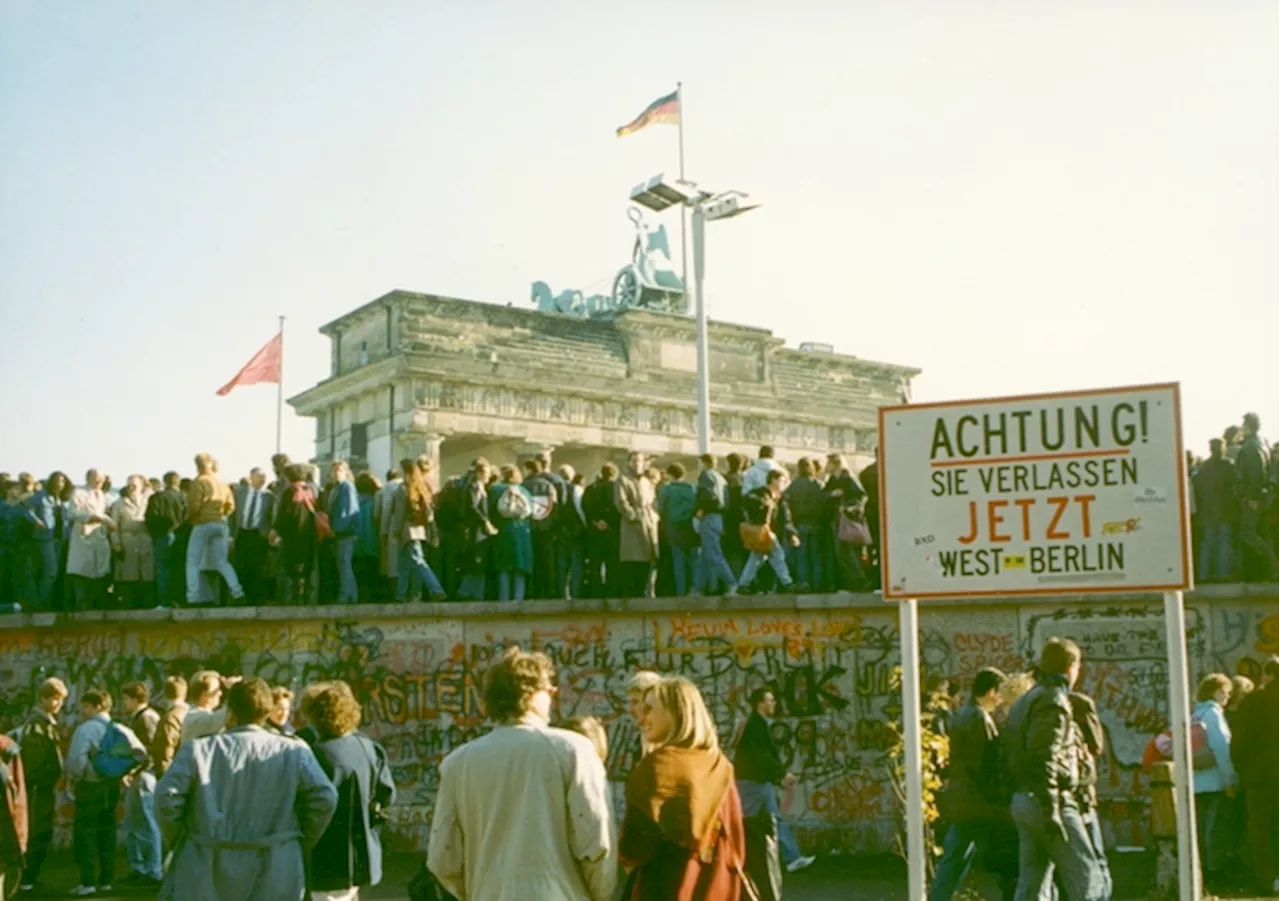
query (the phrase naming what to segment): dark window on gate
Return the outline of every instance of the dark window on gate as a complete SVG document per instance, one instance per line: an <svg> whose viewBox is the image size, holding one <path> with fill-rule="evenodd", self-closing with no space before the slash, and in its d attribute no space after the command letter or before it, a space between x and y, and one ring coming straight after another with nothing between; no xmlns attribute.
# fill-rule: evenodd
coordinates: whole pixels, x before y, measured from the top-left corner
<svg viewBox="0 0 1280 901"><path fill-rule="evenodd" d="M368 423L355 423L351 425L350 436L350 456L363 459L367 457L368 445Z"/></svg>

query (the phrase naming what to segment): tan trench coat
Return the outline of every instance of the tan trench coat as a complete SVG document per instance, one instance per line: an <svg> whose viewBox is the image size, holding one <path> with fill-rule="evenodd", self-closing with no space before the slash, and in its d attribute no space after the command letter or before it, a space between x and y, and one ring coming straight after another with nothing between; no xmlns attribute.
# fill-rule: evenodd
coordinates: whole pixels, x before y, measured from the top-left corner
<svg viewBox="0 0 1280 901"><path fill-rule="evenodd" d="M146 528L145 519L147 495L138 500L123 496L112 506L111 517L117 528L111 537L112 548L122 555L117 561L114 579L119 582L154 582L154 553L153 542Z"/></svg>
<svg viewBox="0 0 1280 901"><path fill-rule="evenodd" d="M108 577L111 571L111 548L106 525L101 523L88 523L91 517L107 517L107 500L104 492L83 488L75 490L69 504L69 512L72 524L68 546L68 556L66 570L68 575L97 579Z"/></svg>
<svg viewBox="0 0 1280 901"><path fill-rule="evenodd" d="M620 562L653 562L659 559L659 519L655 505L656 492L653 484L648 478L623 475L618 478L615 487L615 502L620 514Z"/></svg>

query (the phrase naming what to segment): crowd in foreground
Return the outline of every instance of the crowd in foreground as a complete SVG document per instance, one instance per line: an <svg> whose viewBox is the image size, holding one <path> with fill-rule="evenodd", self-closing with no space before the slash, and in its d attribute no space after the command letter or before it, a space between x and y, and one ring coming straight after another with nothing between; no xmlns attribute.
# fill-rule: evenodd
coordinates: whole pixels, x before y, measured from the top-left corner
<svg viewBox="0 0 1280 901"><path fill-rule="evenodd" d="M1106 735L1093 700L1075 688L1083 661L1079 647L1069 640L1049 639L1034 673L1009 676L990 668L976 674L967 704L952 713L946 700L946 690L927 699L926 716L950 739L945 786L938 796L938 838L943 849L929 893L930 901L950 900L975 862L997 879L1004 901L1051 901L1056 895L1069 899L1111 899L1112 889L1098 808L1099 763L1106 753ZM1265 664L1259 688L1244 676L1207 675L1199 682L1191 724L1197 840L1205 886L1213 893L1245 890L1276 894L1279 797L1277 739L1280 729L1276 658ZM1144 766L1172 758L1172 737L1168 731L1151 739Z"/></svg>
<svg viewBox="0 0 1280 901"><path fill-rule="evenodd" d="M112 696L95 688L80 695L78 724L65 750L58 718L69 694L64 682L52 677L39 686L37 706L20 726L0 741L7 806L0 813L0 897L41 894L39 882L53 838L58 786L65 783L74 801L73 850L80 879L71 896L84 897L114 891L118 831L123 831L130 872L119 884L138 889L160 889L161 897L180 899L269 899L295 897L292 886L307 881L315 901L348 898L350 885L376 883L380 877L380 848L375 831L377 814L394 800L395 786L384 750L358 731L361 709L346 682L328 682L309 685L296 718L291 692L256 679L244 680L202 670L188 683L178 675L165 680L165 706L153 707L146 683L125 684L117 718ZM294 720L304 717L305 726L295 731ZM123 822L116 818L123 801Z"/></svg>
<svg viewBox="0 0 1280 901"><path fill-rule="evenodd" d="M56 678L40 686L38 707L16 731L0 739L5 804L0 806L0 887L35 893L53 829L54 787L65 777L75 802L73 844L81 878L73 897L113 891L118 805L123 793L130 883L158 888L161 899L192 901L352 901L382 878L381 830L397 790L384 749L360 732L360 706L343 681L308 686L295 715L288 690L207 672L165 680L166 707L154 710L141 682L124 687L123 718L112 719L112 697L97 689L79 697L81 718L64 757L57 722L68 689ZM639 727L638 761L626 778L620 824L606 775L607 737L599 721L579 717L552 727L557 675L548 657L511 647L486 671L482 691L492 730L454 750L440 763L425 866L409 889L413 898L569 901L773 901L782 897L784 874L809 865L782 818L776 790L796 782L771 735L772 693L758 689L730 757L721 748L720 731L693 682L642 670L629 681L628 711ZM1113 896L1097 810L1097 773L1105 737L1092 700L1074 690L1083 658L1070 640L1050 638L1033 673L1010 677L989 668L978 673L964 707L930 706L933 726L950 737L950 758L939 807L948 823L930 901L952 898L975 863L998 878L1004 899L1102 901ZM1275 891L1277 837L1277 661L1271 659L1261 688L1232 701L1232 679L1210 674L1200 685L1192 730L1199 838L1204 872L1212 888L1247 860L1263 890ZM1248 829L1240 832L1241 798Z"/></svg>
<svg viewBox="0 0 1280 901"><path fill-rule="evenodd" d="M60 471L40 483L27 473L0 483L8 500L0 508L0 599L29 611L145 608L172 605L348 603L424 600L509 600L738 594L765 589L788 591L866 590L876 583L877 477L875 464L855 476L840 455L800 460L794 478L766 445L754 463L731 453L722 472L715 457L704 456L692 477L679 462L657 469L643 453L629 455L625 472L607 462L593 483L567 465L554 468L546 454L499 468L478 457L466 473L438 486L428 458L406 459L382 481L339 460L326 470L279 455L273 458L274 479L258 468L234 486L223 481L213 457L198 454L192 480L172 471L157 481L131 475L117 496L102 473L91 469L79 489Z"/></svg>

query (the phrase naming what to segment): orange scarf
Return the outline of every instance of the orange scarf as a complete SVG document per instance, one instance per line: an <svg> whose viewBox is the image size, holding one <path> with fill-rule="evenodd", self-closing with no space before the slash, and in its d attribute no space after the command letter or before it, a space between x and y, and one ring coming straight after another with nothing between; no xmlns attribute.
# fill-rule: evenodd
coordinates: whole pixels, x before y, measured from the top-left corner
<svg viewBox="0 0 1280 901"><path fill-rule="evenodd" d="M720 830L720 809L734 779L734 770L728 759L719 752L671 747L660 747L642 759L629 776L626 787L626 797L628 804L647 814L659 827L665 840L698 853L705 861L711 853Z"/></svg>

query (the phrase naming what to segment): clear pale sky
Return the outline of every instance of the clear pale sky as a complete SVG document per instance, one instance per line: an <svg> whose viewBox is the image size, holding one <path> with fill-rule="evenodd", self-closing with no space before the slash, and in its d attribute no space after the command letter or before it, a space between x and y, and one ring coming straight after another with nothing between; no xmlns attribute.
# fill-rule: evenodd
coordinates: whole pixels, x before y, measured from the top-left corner
<svg viewBox="0 0 1280 901"><path fill-rule="evenodd" d="M627 190L653 173L676 170L676 128L659 125L619 140L613 130L684 79L688 175L712 187L749 190L765 203L759 212L708 227L708 295L712 317L771 328L790 342L825 340L844 353L920 366L919 401L1181 380L1187 442L1196 449L1249 409L1262 414L1264 436L1280 436L1277 355L1280 70L1274 0L1001 2L543 2L151 2L8 0L0 5L0 301L6 350L0 357L0 470L81 473L93 464L115 475L189 468L193 452L210 450L232 477L266 461L274 446L274 385L214 395L287 316L285 394L295 394L327 375L328 347L317 326L394 288L527 305L531 281L602 289L630 254ZM311 455L313 424L287 414L286 450Z"/></svg>

